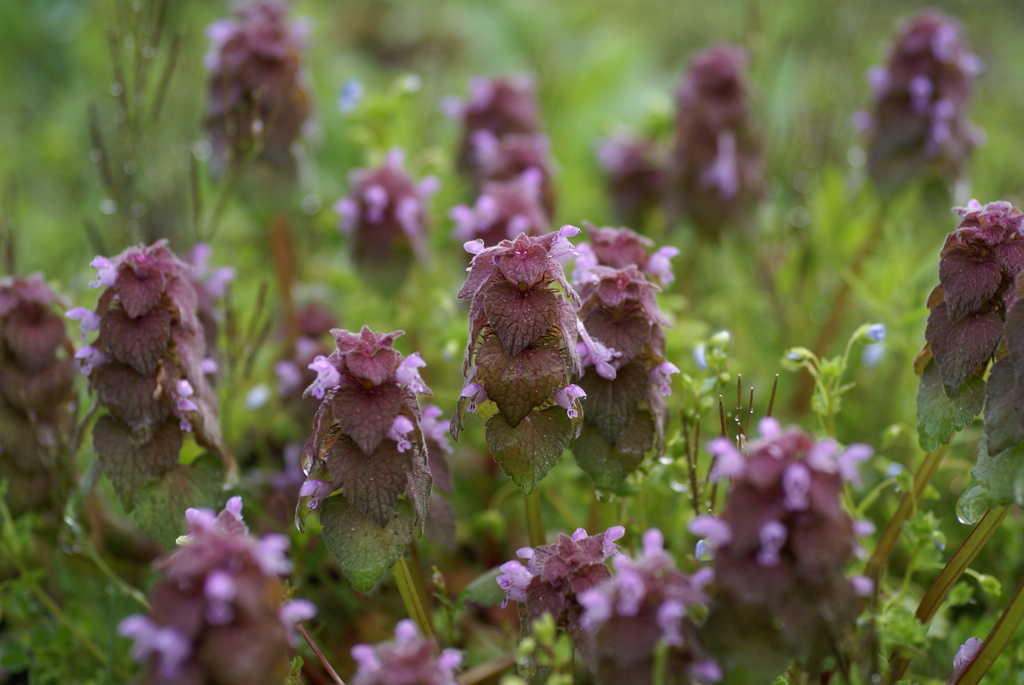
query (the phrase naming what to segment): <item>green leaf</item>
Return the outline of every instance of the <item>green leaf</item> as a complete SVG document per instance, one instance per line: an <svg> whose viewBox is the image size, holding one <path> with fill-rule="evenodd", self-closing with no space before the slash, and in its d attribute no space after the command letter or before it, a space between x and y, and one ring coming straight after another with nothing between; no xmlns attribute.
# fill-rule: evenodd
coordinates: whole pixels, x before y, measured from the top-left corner
<svg viewBox="0 0 1024 685"><path fill-rule="evenodd" d="M1024 504L1024 443L1018 443L1011 448L992 455L988 453L988 436L983 433L978 446L978 461L971 473L972 481L962 494L958 503L959 517L963 523L976 523L988 509L1013 503Z"/></svg>
<svg viewBox="0 0 1024 685"><path fill-rule="evenodd" d="M495 567L474 579L460 595L459 600L463 603L471 602L483 606L499 606L505 597L505 592L497 583L496 579L501 573L500 568Z"/></svg>
<svg viewBox="0 0 1024 685"><path fill-rule="evenodd" d="M405 500L399 501L388 524L381 528L340 494L323 500L318 507L324 543L336 558L343 572L357 590L368 592L402 556L413 538L415 515L409 502Z"/></svg>
<svg viewBox="0 0 1024 685"><path fill-rule="evenodd" d="M649 412L642 410L637 412L621 432L618 443L609 444L597 429L585 421L580 435L570 446L578 465L593 479L596 488L621 493L621 487L625 479L639 467L647 453L653 447L655 434L654 422Z"/></svg>
<svg viewBox="0 0 1024 685"><path fill-rule="evenodd" d="M204 453L190 465L179 465L158 478L148 480L137 488L134 495L135 506L131 513L131 517L143 531L168 547L186 530L185 510L191 507L205 507L214 508L219 502L224 476L223 467L219 459L210 453Z"/></svg>
<svg viewBox="0 0 1024 685"><path fill-rule="evenodd" d="M608 380L600 376L593 367L589 367L578 383L588 395L583 403L585 423L594 425L608 443L617 442L624 427L632 419L640 404L645 398L650 387L650 379L644 367L635 361L617 370L616 379Z"/></svg>
<svg viewBox="0 0 1024 685"><path fill-rule="evenodd" d="M1024 437L1024 388L1017 384L1015 370L1010 357L1005 357L992 366L986 388L985 433L988 439L989 450L999 453L1021 442Z"/></svg>
<svg viewBox="0 0 1024 685"><path fill-rule="evenodd" d="M532 412L515 427L510 427L501 414L492 417L486 424L486 439L494 457L507 475L528 494L555 464L568 446L573 426L562 407L553 407L545 410Z"/></svg>
<svg viewBox="0 0 1024 685"><path fill-rule="evenodd" d="M958 431L973 421L983 408L985 400L985 382L976 376L968 379L955 394L952 398L946 395L938 365L933 361L928 364L923 372L917 394L918 431L921 448L930 451L935 450L941 445L949 442L954 432Z"/></svg>

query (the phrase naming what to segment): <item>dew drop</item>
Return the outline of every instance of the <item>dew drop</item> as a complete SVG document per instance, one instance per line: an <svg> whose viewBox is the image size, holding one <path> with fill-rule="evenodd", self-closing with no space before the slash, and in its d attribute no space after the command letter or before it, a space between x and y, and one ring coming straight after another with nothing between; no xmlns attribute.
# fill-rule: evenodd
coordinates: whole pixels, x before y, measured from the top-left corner
<svg viewBox="0 0 1024 685"><path fill-rule="evenodd" d="M114 215L117 211L117 204L114 200L110 199L106 199L100 203L100 211L104 214L109 215Z"/></svg>

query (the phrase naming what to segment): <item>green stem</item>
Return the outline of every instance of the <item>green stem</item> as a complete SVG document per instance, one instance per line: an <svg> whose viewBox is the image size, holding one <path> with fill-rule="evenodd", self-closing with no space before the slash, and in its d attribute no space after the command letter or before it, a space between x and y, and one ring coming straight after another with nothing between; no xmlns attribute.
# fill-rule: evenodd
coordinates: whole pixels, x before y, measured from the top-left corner
<svg viewBox="0 0 1024 685"><path fill-rule="evenodd" d="M412 572L403 556L391 569L407 612L416 623L423 637L434 642L436 649L437 643L429 615L426 610L427 603L418 591Z"/></svg>
<svg viewBox="0 0 1024 685"><path fill-rule="evenodd" d="M954 685L978 685L996 659L1004 650L1024 617L1024 581L1022 581L1015 592L1012 599L985 640L980 651Z"/></svg>
<svg viewBox="0 0 1024 685"><path fill-rule="evenodd" d="M917 618L923 625L928 625L939 609L952 587L961 577L1009 512L1009 507L1006 506L989 510L974 528L932 583L921 600L916 613ZM891 654L888 683L894 683L902 678L912 659L903 655L897 650Z"/></svg>
<svg viewBox="0 0 1024 685"><path fill-rule="evenodd" d="M873 581L877 587L882 568L887 561L899 538L903 521L907 520L917 508L917 504L934 475L942 459L948 451L948 445L943 445L937 450L927 453L916 473L911 490L905 492L894 515L890 518L883 531L878 544L867 562L865 575Z"/></svg>
<svg viewBox="0 0 1024 685"><path fill-rule="evenodd" d="M544 545L546 541L543 522L539 489L535 488L531 493L525 495L525 504L528 535L530 546L535 547Z"/></svg>

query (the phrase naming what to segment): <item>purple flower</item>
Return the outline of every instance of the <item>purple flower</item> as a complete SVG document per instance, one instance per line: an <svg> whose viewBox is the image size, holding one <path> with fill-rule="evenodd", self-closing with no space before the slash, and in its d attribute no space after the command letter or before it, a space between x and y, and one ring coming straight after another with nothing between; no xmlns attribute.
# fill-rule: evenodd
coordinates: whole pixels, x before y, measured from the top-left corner
<svg viewBox="0 0 1024 685"><path fill-rule="evenodd" d="M577 327L580 339L577 345L582 367L593 365L600 376L608 380L614 380L616 376L616 370L609 362L622 355L613 349L609 348L589 336L581 320Z"/></svg>
<svg viewBox="0 0 1024 685"><path fill-rule="evenodd" d="M540 236L549 232L549 219L541 203L541 176L532 169L527 169L520 175L504 181L488 181L482 185L480 194L472 207L461 205L454 207L448 214L455 224L451 237L462 242L480 238L486 247L492 247L504 240L514 240L521 234Z"/></svg>
<svg viewBox="0 0 1024 685"><path fill-rule="evenodd" d="M400 453L412 448L412 444L406 436L414 430L414 425L407 417L400 415L395 417L388 432L388 438L397 442L397 448Z"/></svg>
<svg viewBox="0 0 1024 685"><path fill-rule="evenodd" d="M982 640L976 637L969 638L961 645L953 659L953 665L954 669L952 674L948 680L946 685L952 685L957 682L980 652L984 644Z"/></svg>
<svg viewBox="0 0 1024 685"><path fill-rule="evenodd" d="M289 541L282 535L269 535L260 540L251 537L241 515L242 498L233 496L219 515L208 509L189 509L186 516L190 530L185 543L157 564L163 576L152 592L152 614L128 616L119 626L119 634L135 640L131 655L143 665L143 680L183 680L207 682L229 674L235 682L280 682L287 674L294 621L314 615L315 609L307 600L280 601L285 591L277 575L291 570L284 553ZM239 645L238 639L255 651L227 649L227 645Z"/></svg>
<svg viewBox="0 0 1024 685"><path fill-rule="evenodd" d="M299 493L299 497L309 497L306 506L311 510L315 510L319 505L320 500L330 495L333 489L330 483L322 480L314 479L309 479L302 483Z"/></svg>
<svg viewBox="0 0 1024 685"><path fill-rule="evenodd" d="M582 399L586 397L586 392L577 385L571 384L556 391L552 396L555 403L567 410L567 414L570 419L576 418L579 414L576 408L578 399Z"/></svg>
<svg viewBox="0 0 1024 685"><path fill-rule="evenodd" d="M340 373L330 361L324 355L318 355L307 367L317 373L317 378L306 390L305 395L311 395L318 399L323 399L326 393L340 386L342 381Z"/></svg>
<svg viewBox="0 0 1024 685"><path fill-rule="evenodd" d="M100 321L100 317L90 310L83 307L77 307L67 311L66 317L73 320L78 320L81 333L81 340L85 341L88 333L99 331Z"/></svg>
<svg viewBox="0 0 1024 685"><path fill-rule="evenodd" d="M463 389L460 396L470 398L470 402L467 407L467 411L472 412L476 411L478 404L488 399L484 387L478 383L470 382Z"/></svg>
<svg viewBox="0 0 1024 685"><path fill-rule="evenodd" d="M415 683L419 685L457 685L454 672L461 662L461 654L455 650L444 650L438 657L432 643L420 637L413 621L405 618L396 625L394 642L381 644L376 646L365 644L354 646L351 653L358 669L350 682L354 685L395 685L399 683Z"/></svg>
<svg viewBox="0 0 1024 685"><path fill-rule="evenodd" d="M652 383L658 386L662 396L667 396L671 394L670 375L678 373L680 369L670 362L665 361L649 371Z"/></svg>
<svg viewBox="0 0 1024 685"><path fill-rule="evenodd" d="M426 366L426 362L422 358L418 352L414 352L404 359L400 364L396 370L396 379L398 383L406 385L413 393L429 395L432 394L423 381L419 373L418 369Z"/></svg>

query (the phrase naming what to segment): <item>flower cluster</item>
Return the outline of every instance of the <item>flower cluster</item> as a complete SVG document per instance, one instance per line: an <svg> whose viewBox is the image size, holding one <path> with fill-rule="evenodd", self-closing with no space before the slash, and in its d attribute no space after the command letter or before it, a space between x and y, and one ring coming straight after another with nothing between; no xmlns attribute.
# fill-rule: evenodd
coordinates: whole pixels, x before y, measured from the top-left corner
<svg viewBox="0 0 1024 685"><path fill-rule="evenodd" d="M492 247L504 240L513 240L521 234L529 236L540 236L549 232L549 224L546 213L541 203L541 174L535 169L528 169L515 179L501 182L491 181L484 183L481 192L473 206L459 205L453 208L449 215L456 224L451 237L457 240L466 241L481 239L486 247Z"/></svg>
<svg viewBox="0 0 1024 685"><path fill-rule="evenodd" d="M100 418L93 429L94 444L101 466L130 510L133 490L148 478L162 476L177 465L184 434L191 432L198 443L220 455L226 464L232 461L221 439L216 398L204 373L209 370L204 332L197 313L198 301L191 268L177 259L162 240L152 245L129 248L113 259L98 257L91 264L99 273L90 286L104 288L94 311L79 307L68 311L67 317L78 320L83 334L99 332L94 342L81 348L75 355L107 415Z"/></svg>
<svg viewBox="0 0 1024 685"><path fill-rule="evenodd" d="M336 203L335 208L341 218L339 226L342 233L348 235L351 258L361 275L381 292L392 292L402 285L413 261L426 262L426 233L428 226L427 200L440 187L435 177L427 177L417 183L403 170L404 154L401 149L395 148L388 152L382 165L374 170L358 169L350 174L351 189L350 194Z"/></svg>
<svg viewBox="0 0 1024 685"><path fill-rule="evenodd" d="M286 19L287 10L284 4L275 0L259 0L238 6L235 19L218 20L206 29L212 45L205 61L208 72L208 106L205 121L213 150L214 169L221 173L233 160L241 160L252 151L257 151L260 159L293 173L296 162L291 149L309 113L308 93L302 82L301 56L308 27L302 22L289 23Z"/></svg>
<svg viewBox="0 0 1024 685"><path fill-rule="evenodd" d="M145 683L243 683L275 685L286 679L295 642L293 633L295 621L311 618L316 610L307 600L284 601L285 591L278 576L289 573L292 565L284 555L290 541L280 534L269 534L258 540L250 535L241 515L242 498L233 496L219 515L208 509L189 509L186 513L189 531L177 551L159 561L156 567L164 576L152 590L150 615L130 615L119 624L119 634L134 640L132 656L143 664Z"/></svg>
<svg viewBox="0 0 1024 685"><path fill-rule="evenodd" d="M528 561L525 566L517 561L509 561L501 566L497 582L506 592L505 604L511 599L521 604L523 626L530 626L545 613L550 613L559 626L577 625L581 609L577 596L611 577L611 573L605 562L611 556L618 553L615 541L623 537L625 530L622 526L614 526L604 533L591 536L581 527L570 536L561 534L556 544L518 550L517 556Z"/></svg>
<svg viewBox="0 0 1024 685"><path fill-rule="evenodd" d="M664 248L653 255L648 255L644 239L629 230L602 229L590 231L593 245L583 249L574 274L574 281L582 299L579 350L584 370L578 384L588 397L587 412L581 431L571 447L577 461L600 488L613 490L620 486L625 477L638 468L646 454L662 436L666 418L666 408L663 397L671 393L670 376L679 369L664 358L664 326L670 325L659 308L654 294L660 289L643 275L637 263L649 268L665 282L673 278L667 261L678 252L675 248ZM616 264L622 267L605 266L598 262Z"/></svg>
<svg viewBox="0 0 1024 685"><path fill-rule="evenodd" d="M476 149L476 135L481 132L486 132L498 139L510 134L538 134L542 128L534 93L533 80L526 78L496 78L474 77L469 84L470 97L466 102L452 101L447 102L448 114L461 122L463 129L458 155L459 171L475 177L478 160Z"/></svg>
<svg viewBox="0 0 1024 685"><path fill-rule="evenodd" d="M584 280L586 271L595 266L604 266L620 269L633 265L658 285L667 286L675 280L670 260L680 254L679 249L673 246L665 246L658 249L652 254L647 251L654 245L651 240L629 229L588 226L589 243L582 243L576 247L579 255L576 261L573 279L576 283Z"/></svg>
<svg viewBox="0 0 1024 685"><path fill-rule="evenodd" d="M663 550L663 535L655 528L643 534L643 556L636 560L617 555L613 560L615 573L602 583L578 593L577 599L583 610L579 618L578 650L584 661L593 673L598 685L629 682L653 682L656 648L662 641L669 647L665 662L665 683L715 683L723 677L719 665L709 658L701 644L690 611L707 603L701 589L713 576L706 568L689 577L677 569L671 556Z"/></svg>
<svg viewBox="0 0 1024 685"><path fill-rule="evenodd" d="M487 247L495 246L502 238L514 239L521 232L541 231L554 211L555 194L551 179L550 141L542 133L531 80L523 79L477 77L471 80L469 102L449 104L449 113L463 123L463 134L458 155L460 171L469 176L478 197L475 218L471 218L468 208L457 208L454 217L458 225L455 233L462 238L483 237Z"/></svg>
<svg viewBox="0 0 1024 685"><path fill-rule="evenodd" d="M854 122L869 135L868 166L870 175L881 189L889 192L898 190L928 170L950 184L962 176L970 153L980 136L967 121L966 110L975 75L981 70L981 60L967 51L958 24L941 13L929 11L915 17L904 26L896 40L886 66L876 66L868 71L868 79L874 91L875 102L872 113L859 112Z"/></svg>
<svg viewBox="0 0 1024 685"><path fill-rule="evenodd" d="M557 258L574 250L566 238L577 234L580 229L567 225L558 231L537 238L521 234L514 240L504 240L495 247L485 248L480 241L467 242L465 248L474 255L467 279L457 296L470 302L468 342L463 367L466 382L453 423L453 435L458 438L463 410L473 411L481 401L493 400L499 411L487 422L487 440L497 461L512 479L529 492L555 463L574 432L581 394L569 381L569 375L580 371L580 358L577 349L577 294L567 281Z"/></svg>
<svg viewBox="0 0 1024 685"><path fill-rule="evenodd" d="M774 419L766 418L759 423L760 439L749 442L744 455L725 437L712 441L708 448L716 460L713 478L729 477L731 484L722 516L699 516L689 526L713 550L715 579L719 593L714 611L718 620L739 622L721 631L726 635L740 635L742 640L782 637L782 649L795 656L821 655L827 651L829 636L836 636L851 624L857 610L857 597L872 593L871 581L863 577L847 578L845 568L858 549L857 534L868 530L842 510L843 482L860 483L856 464L871 456L871 448L857 443L843 450L832 440L817 441L797 428L782 430ZM759 635L756 626L769 626L770 636Z"/></svg>
<svg viewBox="0 0 1024 685"><path fill-rule="evenodd" d="M741 223L761 192L761 145L749 107L749 95L744 73L747 57L745 50L731 45L718 45L696 55L677 97L678 109L675 124L675 147L668 197L675 205L670 208L675 216L688 216L702 236L715 236L726 223Z"/></svg>
<svg viewBox="0 0 1024 685"><path fill-rule="evenodd" d="M364 326L358 334L338 329L331 330L337 347L328 357L318 356L309 366L318 376L305 392L322 400L313 422L313 433L305 447L304 467L308 476L300 491L298 518L303 517L305 509L319 509L325 537L378 533L400 515L405 523L404 545L411 541L414 527L422 525L427 510L431 479L417 395L431 395L418 371L426 364L417 352L405 358L392 345L402 330L380 335ZM334 515L343 510L348 523L342 525ZM346 563L358 560L340 559L344 571L351 573Z"/></svg>
<svg viewBox="0 0 1024 685"><path fill-rule="evenodd" d="M50 488L58 480L57 459L60 436L70 429L69 405L75 372L71 344L66 335L64 321L56 309L59 305L56 296L39 274L24 278L8 277L0 280L0 478L10 481L5 500L14 513L41 506L49 500Z"/></svg>
<svg viewBox="0 0 1024 685"><path fill-rule="evenodd" d="M612 214L616 222L632 225L640 225L646 216L659 206L663 200L668 180L668 163L666 151L655 141L626 134L617 134L600 142L597 149L597 156L606 178L606 188L612 204Z"/></svg>
<svg viewBox="0 0 1024 685"><path fill-rule="evenodd" d="M461 662L461 655L457 650L447 649L437 656L433 643L420 637L413 621L405 618L396 625L394 642L377 645L361 644L352 648L352 657L357 665L357 670L350 682L354 685L457 685L454 672Z"/></svg>

